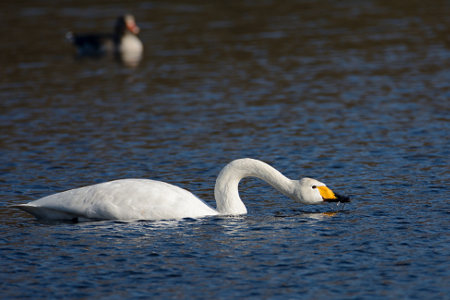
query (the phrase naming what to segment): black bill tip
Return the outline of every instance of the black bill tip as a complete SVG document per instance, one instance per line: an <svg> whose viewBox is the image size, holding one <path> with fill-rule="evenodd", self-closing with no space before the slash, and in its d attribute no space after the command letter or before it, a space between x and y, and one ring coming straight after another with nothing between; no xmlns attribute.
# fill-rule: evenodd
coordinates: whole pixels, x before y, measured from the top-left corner
<svg viewBox="0 0 450 300"><path fill-rule="evenodd" d="M342 195L336 194L335 193L336 198L332 199L324 199L324 202L335 202L346 203L350 202L350 197Z"/></svg>

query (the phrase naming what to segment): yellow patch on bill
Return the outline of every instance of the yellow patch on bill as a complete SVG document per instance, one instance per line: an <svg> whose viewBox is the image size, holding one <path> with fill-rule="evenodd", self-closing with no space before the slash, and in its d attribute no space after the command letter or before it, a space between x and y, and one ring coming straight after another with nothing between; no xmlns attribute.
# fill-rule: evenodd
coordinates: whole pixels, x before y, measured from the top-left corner
<svg viewBox="0 0 450 300"><path fill-rule="evenodd" d="M319 191L323 199L337 199L333 191L327 187L325 186L318 186Z"/></svg>

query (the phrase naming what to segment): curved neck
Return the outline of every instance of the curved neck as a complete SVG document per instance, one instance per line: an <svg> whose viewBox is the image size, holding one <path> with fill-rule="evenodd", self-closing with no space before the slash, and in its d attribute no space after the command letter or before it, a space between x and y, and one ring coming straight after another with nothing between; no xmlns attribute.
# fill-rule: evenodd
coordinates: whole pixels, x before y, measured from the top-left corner
<svg viewBox="0 0 450 300"><path fill-rule="evenodd" d="M222 169L216 181L215 190L215 196L217 207L217 211L221 214L228 214L232 215L239 214L245 214L247 210L238 193L238 186L241 179L245 177L255 177L265 181L279 191L289 197L292 195L294 187L293 186L293 181L286 177L274 168L267 164L261 161L253 159L246 158L244 159L238 159L231 162Z"/></svg>

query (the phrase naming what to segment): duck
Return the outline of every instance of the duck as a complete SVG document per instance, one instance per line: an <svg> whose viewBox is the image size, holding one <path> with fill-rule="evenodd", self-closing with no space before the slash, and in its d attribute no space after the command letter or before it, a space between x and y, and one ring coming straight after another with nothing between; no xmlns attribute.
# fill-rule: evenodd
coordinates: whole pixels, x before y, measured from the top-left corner
<svg viewBox="0 0 450 300"><path fill-rule="evenodd" d="M117 18L113 33L80 34L69 32L66 35L66 39L76 47L78 57L101 57L107 55L115 55L117 58L126 62L139 62L142 56L143 50L143 44L138 35L140 29L136 24L134 16L130 14L125 14Z"/></svg>
<svg viewBox="0 0 450 300"><path fill-rule="evenodd" d="M248 177L255 177L261 179L292 200L304 204L312 205L333 202L350 202L349 197L336 194L322 182L308 177L297 180L289 179L273 167L262 161L250 158L242 158L231 161L220 172L217 178L214 190L216 205L215 209L189 191L172 184L150 179L120 179L73 189L50 195L28 203L12 206L22 210L42 220L59 221L123 220L174 220L188 218L194 219L219 215L247 215L247 209L239 195L238 186L241 179Z"/></svg>

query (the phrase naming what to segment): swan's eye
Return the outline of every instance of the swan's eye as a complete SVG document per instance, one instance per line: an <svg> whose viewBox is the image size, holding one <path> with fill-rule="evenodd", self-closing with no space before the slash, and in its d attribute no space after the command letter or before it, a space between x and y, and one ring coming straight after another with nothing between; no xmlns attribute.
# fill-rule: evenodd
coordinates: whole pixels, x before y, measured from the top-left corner
<svg viewBox="0 0 450 300"><path fill-rule="evenodd" d="M312 188L315 189L318 187L315 185L313 185Z"/></svg>

